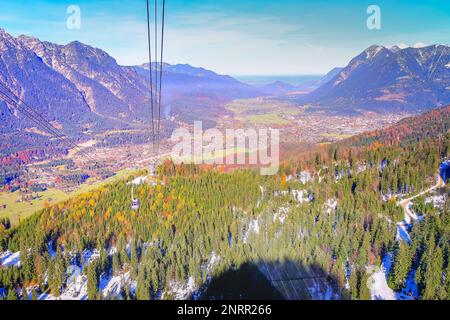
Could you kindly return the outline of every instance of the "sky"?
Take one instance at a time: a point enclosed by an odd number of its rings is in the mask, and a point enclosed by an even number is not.
[[[165,61],[172,64],[185,63],[210,69],[222,74],[241,75],[273,75],[324,74],[335,67],[344,66],[355,56],[373,44],[387,45],[402,44],[410,46],[418,44],[450,44],[450,0],[444,0],[342,0],[338,1],[330,0],[166,0]],[[21,0],[17,1],[0,0],[0,27],[15,36],[22,34],[38,37],[42,40],[65,44],[75,40],[103,49],[123,65],[142,64],[148,60],[147,45],[145,0]],[[67,28],[66,22],[70,15],[66,9],[71,5],[77,5],[81,10],[81,26],[80,30]],[[380,7],[381,29],[371,30],[367,27],[367,20],[371,15],[366,12],[370,4]]]

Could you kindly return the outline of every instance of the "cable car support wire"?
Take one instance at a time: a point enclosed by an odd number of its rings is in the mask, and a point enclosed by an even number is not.
[[[151,12],[150,1],[146,0],[147,8],[147,35],[149,55],[149,64],[151,109],[152,125],[153,147],[159,157],[160,151],[160,140],[161,136],[160,132],[161,126],[161,110],[162,90],[163,68],[164,43],[165,23],[165,6],[166,8],[165,0],[162,0],[161,25],[160,39],[161,43],[158,48],[158,26],[159,22],[158,17],[158,0],[154,0],[154,37],[154,55],[152,58],[152,47]],[[153,67],[153,60],[154,58],[155,66]],[[159,71],[158,68],[158,63],[159,65]]]
[[[24,100],[17,96],[7,85],[0,81],[0,88],[3,88],[5,90],[0,90],[0,99],[4,101],[7,104],[16,109],[24,115],[31,121],[38,126],[55,138],[61,140],[66,146],[71,148],[75,150],[80,153],[83,157],[87,159],[95,162],[95,159],[94,159],[77,145],[77,143],[69,138],[62,132],[54,126],[48,121],[38,112],[33,108],[27,104]]]

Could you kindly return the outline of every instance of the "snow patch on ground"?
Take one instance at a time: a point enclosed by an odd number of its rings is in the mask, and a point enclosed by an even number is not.
[[[334,293],[331,285],[330,284],[326,284],[326,288],[324,288],[324,287],[318,279],[311,279],[312,285],[308,286],[308,291],[313,301],[336,300],[340,299],[339,295]]]
[[[289,208],[287,207],[280,207],[277,212],[276,211],[273,217],[273,221],[274,223],[277,219],[281,224],[284,224],[285,221],[289,212]]]
[[[82,269],[75,265],[71,265],[67,270],[68,279],[66,283],[67,288],[64,293],[64,296],[69,297],[72,299],[83,300],[87,299],[87,277],[82,274]]]
[[[442,210],[444,207],[446,200],[446,195],[444,194],[442,195],[436,195],[429,197],[425,199],[425,204],[427,204],[432,203],[434,207],[435,207]]]
[[[336,199],[328,199],[325,205],[326,207],[326,212],[327,212],[329,216],[330,214],[335,212],[337,207],[338,203]]]
[[[357,173],[359,174],[366,171],[367,169],[367,165],[365,164],[359,164],[357,168]]]
[[[51,258],[51,259],[55,259],[57,254],[55,250],[53,248],[53,241],[49,241],[47,245],[48,249],[48,252]]]
[[[196,285],[195,286],[195,281],[193,277],[192,276],[188,278],[188,280],[184,284],[180,282],[173,282],[170,284],[170,288],[168,292],[162,294],[162,298],[164,301],[165,296],[168,294],[173,297],[174,300],[186,300],[190,298],[198,289]]]
[[[286,196],[288,193],[288,191],[275,191],[274,194],[275,198],[276,197]]]
[[[401,292],[397,294],[397,298],[400,300],[413,300],[418,298],[418,290],[417,285],[415,279],[415,275],[416,271],[414,269],[409,275],[407,279],[406,280],[405,288],[403,288]]]
[[[71,277],[71,281],[69,286],[65,289],[59,297],[53,295],[46,292],[42,294],[38,297],[38,300],[87,300],[88,296],[87,293],[87,276],[79,274],[78,276]]]
[[[44,293],[38,297],[39,300],[88,300],[87,289],[87,276],[82,273],[83,269],[74,263],[67,268],[66,275],[67,276],[66,287],[59,297],[57,297],[48,293]],[[99,292],[103,292],[103,297],[107,297],[109,295],[113,297],[118,297],[126,285],[130,285],[130,291],[135,293],[136,283],[131,281],[129,272],[124,274],[116,276],[112,276],[104,274],[100,277]],[[89,250],[87,249],[82,252],[82,259],[84,262],[84,267],[100,257],[100,250]],[[110,248],[108,254],[113,255],[116,251],[115,247]]]
[[[398,295],[388,286],[387,280],[391,271],[392,265],[392,253],[387,253],[382,260],[381,267],[377,267],[373,266],[368,268],[366,272],[372,272],[372,274],[367,285],[370,289],[372,300],[395,300],[399,299]]]
[[[292,197],[300,204],[304,203],[305,202],[309,202],[308,194],[306,190],[292,190],[291,193]]]
[[[389,254],[386,254],[382,261],[382,269],[384,270],[386,279],[388,279],[389,274],[391,270],[392,264],[392,253],[387,253]]]
[[[298,176],[299,180],[304,184],[313,180],[311,173],[307,171],[302,171]]]
[[[411,239],[408,232],[408,226],[405,222],[401,222],[397,224],[397,231],[396,240],[399,241],[406,241],[408,244],[411,243]]]
[[[100,251],[96,249],[96,250],[93,251],[86,249],[82,252],[83,261],[86,263],[84,264],[88,264],[97,259],[100,257]]]
[[[211,272],[213,268],[220,260],[220,256],[216,255],[217,254],[213,251],[211,254],[211,256],[207,266],[207,273],[211,273]]]
[[[77,266],[73,265],[68,268],[68,279],[66,285],[67,286],[59,297],[46,293],[43,294],[37,299],[42,300],[88,300],[87,287],[87,277],[81,273],[81,269]],[[131,293],[134,293],[136,289],[136,282],[131,281],[129,272],[116,276],[111,276],[104,274],[101,276],[99,286],[99,292],[102,292],[103,296],[105,299],[108,295],[115,298],[120,297],[121,293],[127,285],[130,285],[130,289]]]
[[[243,238],[243,242],[246,243],[248,242],[248,238],[251,233],[255,234],[259,234],[260,228],[259,221],[258,219],[254,219],[249,222],[248,228]]]
[[[103,275],[100,280],[99,290],[102,292],[104,297],[110,296],[112,297],[116,297],[120,296],[122,291],[124,291],[126,286],[130,284],[130,289],[131,293],[135,293],[137,284],[135,281],[131,281],[130,274],[129,272],[121,275],[115,276],[111,276]]]
[[[0,266],[3,267],[13,267],[15,266],[20,267],[20,251],[15,253],[11,253],[10,251],[6,251],[6,252],[0,255]]]
[[[371,294],[372,300],[396,300],[396,296],[394,291],[388,286],[385,274],[385,272],[382,268],[377,271],[369,278],[371,282],[369,287]]]
[[[132,181],[127,184],[129,185],[131,184],[136,186],[139,185],[146,183],[148,180],[149,179],[145,176],[140,176],[142,177],[138,177]]]

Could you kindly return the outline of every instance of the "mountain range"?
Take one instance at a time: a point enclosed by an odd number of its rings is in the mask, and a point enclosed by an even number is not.
[[[220,75],[212,71],[201,68],[194,67],[187,64],[172,65],[165,63],[163,66],[163,113],[166,117],[173,116],[180,120],[190,122],[197,120],[209,121],[213,122],[226,113],[224,106],[227,103],[235,99],[251,98],[257,96],[264,95],[262,90],[241,82],[229,76],[224,75]],[[134,70],[148,81],[150,77],[149,74],[149,64],[147,63],[142,65],[134,67]],[[152,63],[152,70],[160,71],[160,63]]]
[[[310,94],[299,99],[300,102],[308,103],[318,108],[323,108],[341,112],[347,112],[365,110],[380,112],[392,112],[401,111],[418,112],[450,103],[450,47],[442,45],[436,45],[419,48],[406,48],[402,49],[396,46],[390,48],[377,45],[370,47],[353,59],[350,63],[327,82]]]
[[[345,68],[335,68],[322,78],[304,86],[294,85],[279,81],[262,86],[246,84],[226,75],[220,75],[212,71],[187,65],[153,64],[152,69],[158,71],[162,68],[164,80],[162,115],[167,123],[173,123],[178,121],[190,123],[194,120],[204,120],[206,126],[213,126],[216,120],[229,113],[225,106],[231,100],[265,96],[287,97],[299,105],[309,105],[311,110],[318,109],[341,113],[349,113],[365,111],[388,112],[408,111],[413,113],[441,106],[450,103],[450,47],[442,45],[414,48],[388,47],[373,45],[354,58]],[[136,128],[149,125],[150,111],[149,65],[122,66],[104,51],[76,41],[65,45],[55,44],[24,35],[15,38],[0,28],[0,80],[9,86],[12,91],[57,127],[72,136],[81,136],[110,129]],[[0,132],[4,137],[1,149],[19,136],[26,136],[30,139],[43,139],[44,135],[17,110],[0,100],[1,127]]]
[[[74,133],[141,126],[150,123],[150,88],[148,80],[148,64],[140,66],[121,66],[109,55],[104,51],[76,41],[65,45],[59,45],[23,35],[15,38],[0,28],[0,80],[44,117],[69,134]],[[208,70],[187,65],[175,65],[163,64],[164,83],[163,114],[166,118],[175,115],[182,121],[194,119],[213,118],[224,110],[223,104],[237,98],[247,98],[263,94],[259,90],[227,76],[222,76]],[[0,112],[4,121],[0,132],[8,134],[11,130],[29,128],[33,126],[24,116],[4,103],[0,101]],[[154,65],[155,70],[159,69],[158,65]]]

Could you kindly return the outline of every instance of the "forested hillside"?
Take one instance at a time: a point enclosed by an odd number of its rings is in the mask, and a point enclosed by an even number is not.
[[[360,135],[343,142],[344,145],[348,142],[355,146],[367,146],[373,143],[384,145],[407,145],[421,140],[426,138],[433,137],[440,139],[444,138],[446,133],[450,130],[450,105],[442,108],[435,109],[421,115],[407,118],[402,120],[398,123],[388,128]],[[449,141],[447,140],[446,148],[449,148]]]
[[[305,299],[375,299],[379,296],[367,286],[371,275],[368,267],[381,266],[385,272],[390,286],[401,298],[450,299],[450,232],[450,207],[447,188],[432,188],[440,162],[450,155],[449,134],[442,130],[428,130],[429,134],[414,133],[415,127],[422,133],[425,127],[415,126],[402,143],[363,142],[362,136],[350,143],[329,146],[322,150],[284,164],[278,176],[262,177],[256,171],[244,170],[223,173],[214,169],[183,165],[177,166],[168,161],[159,168],[158,185],[146,183],[136,186],[135,195],[142,202],[139,211],[130,209],[131,180],[135,177],[103,187],[55,206],[46,208],[12,229],[8,221],[0,222],[1,267],[0,272],[0,295],[9,299],[49,298],[104,299],[167,299],[227,297],[246,298],[250,296],[219,292],[215,281],[231,271],[244,274],[249,263],[266,275],[272,283],[271,272],[285,271],[293,265],[307,275],[295,284]],[[431,191],[414,200],[410,208],[418,218],[408,225],[396,224],[404,219],[405,211],[397,201],[427,189]],[[293,297],[289,291],[279,291],[284,298]],[[207,289],[214,286],[214,294]]]

